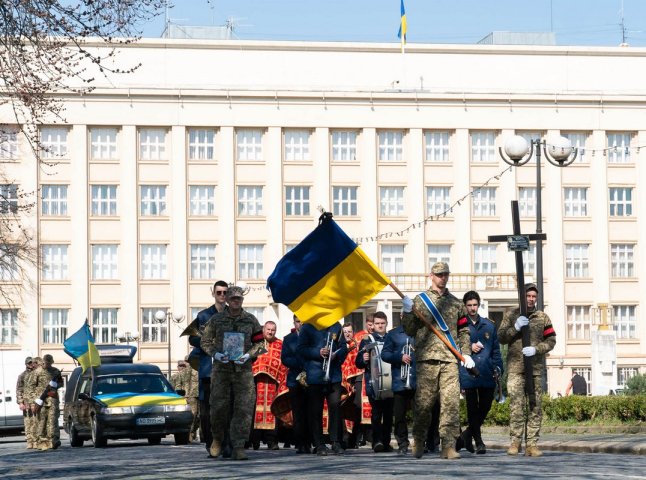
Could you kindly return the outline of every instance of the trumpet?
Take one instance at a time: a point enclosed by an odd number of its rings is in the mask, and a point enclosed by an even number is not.
[[[412,389],[411,384],[411,371],[412,365],[410,364],[402,363],[400,371],[401,380],[405,379],[405,389],[409,390]],[[402,355],[407,355],[412,356],[413,352],[413,348],[408,338],[406,344],[402,349]]]
[[[324,380],[326,383],[330,382],[330,374],[331,358],[333,354],[333,344],[334,338],[330,332],[328,332],[325,348],[328,349],[328,356],[325,358],[323,360],[322,368],[325,373]]]

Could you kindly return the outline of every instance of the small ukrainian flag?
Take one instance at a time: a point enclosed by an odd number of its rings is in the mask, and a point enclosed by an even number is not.
[[[407,24],[406,15],[405,11],[404,0],[400,0],[401,2],[401,17],[400,26],[398,34],[398,38],[400,38],[402,51],[403,52],[406,44]]]

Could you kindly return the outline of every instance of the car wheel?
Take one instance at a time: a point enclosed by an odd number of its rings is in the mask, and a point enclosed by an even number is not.
[[[104,437],[96,419],[94,415],[91,418],[91,426],[92,440],[95,448],[104,448],[107,444],[107,439]]]
[[[185,445],[189,443],[190,437],[190,433],[188,432],[184,432],[180,433],[176,433],[174,434],[175,444],[178,445]]]
[[[69,440],[71,447],[83,447],[84,441],[79,435],[75,425],[72,419],[70,417],[69,422]]]
[[[163,438],[159,436],[155,436],[153,437],[148,437],[148,443],[151,445],[158,445],[161,443],[162,439]]]

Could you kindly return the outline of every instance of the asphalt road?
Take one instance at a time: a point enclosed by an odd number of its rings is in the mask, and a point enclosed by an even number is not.
[[[169,436],[158,446],[149,446],[146,441],[110,441],[106,449],[94,449],[90,441],[82,448],[71,448],[65,437],[61,449],[44,452],[26,450],[23,437],[0,437],[0,476],[3,480],[34,479],[158,479],[205,478],[248,479],[269,478],[276,480],[285,478],[332,479],[353,480],[358,478],[423,477],[442,479],[447,478],[500,478],[553,479],[557,478],[616,479],[646,479],[646,456],[629,455],[547,452],[541,458],[508,457],[503,450],[491,450],[485,455],[474,455],[464,452],[462,460],[441,460],[437,454],[426,455],[420,460],[391,453],[375,454],[365,447],[350,451],[342,456],[319,457],[312,455],[296,455],[294,450],[267,451],[263,448],[257,451],[248,451],[250,461],[236,461],[208,458],[204,446],[199,443],[176,447]]]

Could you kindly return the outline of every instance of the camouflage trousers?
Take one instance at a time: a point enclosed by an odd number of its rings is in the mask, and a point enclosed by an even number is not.
[[[247,440],[249,439],[255,406],[255,384],[251,370],[235,370],[230,364],[217,369],[213,368],[211,380],[210,410],[211,428],[213,439],[223,442],[225,437],[225,430],[229,430],[232,448],[242,448]],[[231,407],[231,417],[228,416]]]
[[[27,446],[27,448],[35,448],[38,438],[36,435],[36,429],[34,426],[34,422],[37,428],[37,421],[35,415],[28,408],[23,411],[24,428]]]
[[[40,432],[41,418],[44,414],[42,409],[37,413],[30,412],[29,416],[30,419],[26,428],[26,436],[28,439],[31,438],[33,448],[37,448],[40,438]],[[27,432],[28,428],[28,434]]]
[[[59,405],[59,400],[54,398],[46,398],[39,414],[38,439],[41,448],[55,448],[56,444],[60,445],[60,437],[59,418],[60,414]]]
[[[536,394],[536,404],[534,408],[530,408],[524,389],[525,383],[525,377],[523,373],[510,373],[508,374],[507,386],[510,402],[510,438],[513,443],[522,444],[523,434],[526,426],[527,439],[526,442],[527,446],[535,446],[539,438],[542,419],[542,409],[541,405],[542,387],[541,375],[534,375],[534,386]]]
[[[417,385],[413,410],[413,436],[416,442],[425,443],[432,418],[433,405],[439,400],[440,404],[439,432],[443,447],[454,446],[456,440],[460,433],[459,420],[459,401],[460,393],[458,364],[431,360],[429,361],[420,361],[416,363]]]
[[[193,421],[191,427],[190,436],[191,440],[196,440],[200,424],[199,399],[194,397],[190,397],[186,399],[189,406],[190,406],[193,417]]]

